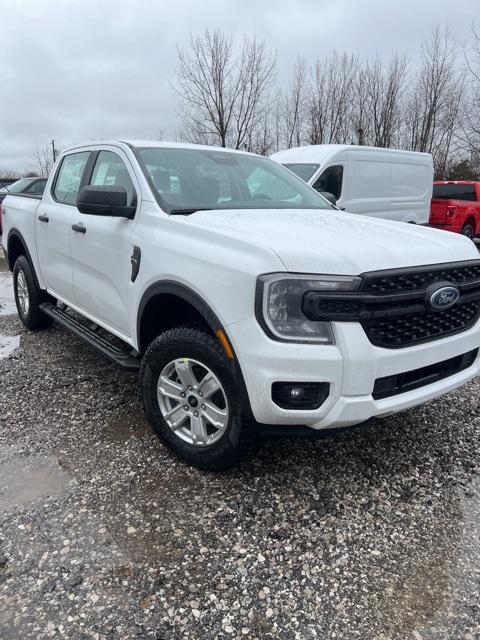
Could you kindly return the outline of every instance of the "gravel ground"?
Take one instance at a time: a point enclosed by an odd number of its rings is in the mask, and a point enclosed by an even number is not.
[[[233,472],[212,475],[193,470],[173,459],[154,437],[142,417],[135,376],[114,367],[82,342],[58,327],[34,335],[25,331],[5,300],[9,295],[8,278],[0,274],[0,529],[0,639],[152,639],[156,640],[238,638],[376,640],[472,640],[480,637],[480,417],[478,411],[479,381],[421,408],[317,441],[285,440],[267,442],[258,454]]]

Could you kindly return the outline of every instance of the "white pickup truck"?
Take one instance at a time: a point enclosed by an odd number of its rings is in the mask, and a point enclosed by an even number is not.
[[[231,467],[248,450],[258,431],[275,428],[290,433],[346,426],[409,408],[452,390],[478,374],[480,366],[480,259],[472,242],[459,235],[340,212],[294,174],[269,159],[245,153],[196,145],[117,141],[68,149],[59,157],[41,200],[26,196],[8,196],[3,204],[3,245],[13,274],[17,309],[23,324],[33,330],[47,327],[55,319],[122,366],[139,370],[145,410],[156,433],[177,455],[200,468],[217,469]]]

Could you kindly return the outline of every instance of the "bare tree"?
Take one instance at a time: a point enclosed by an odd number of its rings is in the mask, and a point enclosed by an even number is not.
[[[253,131],[266,106],[269,89],[273,85],[276,61],[275,56],[267,51],[265,43],[245,38],[239,54],[235,53],[233,38],[217,30],[211,32],[207,29],[202,36],[191,39],[189,52],[178,48],[177,84],[174,88],[182,101],[181,114],[185,130],[192,141],[219,144],[224,147],[228,145],[237,148],[244,148],[253,136]]]
[[[462,139],[468,151],[478,159],[480,156],[480,30],[473,24],[472,31],[472,43],[470,51],[470,55],[467,59],[467,65],[469,72],[469,76],[467,106],[464,123]]]
[[[370,121],[372,138],[371,142],[374,146],[383,147],[390,147],[395,143],[401,124],[401,103],[405,88],[406,80],[407,61],[405,57],[394,54],[388,66],[384,67],[383,63],[378,58],[366,66],[365,75],[366,86],[367,112]]]
[[[343,143],[348,142],[351,136],[352,114],[355,81],[359,68],[359,60],[358,56],[335,52],[325,60],[316,62],[313,71],[312,89],[309,107],[309,140],[312,144],[333,143]]]
[[[285,143],[288,148],[295,146],[300,146],[303,141],[303,134],[309,87],[308,88],[307,69],[306,60],[300,57],[296,61],[294,67],[292,80],[288,89],[283,97],[282,104],[282,111],[284,130]]]
[[[422,63],[414,89],[413,104],[413,119],[411,120],[413,149],[420,151],[435,152],[439,137],[443,136],[445,127],[452,124],[452,105],[452,101],[459,104],[459,95],[463,93],[463,85],[456,68],[457,52],[456,47],[449,29],[436,26],[422,47]]]
[[[54,164],[53,152],[52,150],[51,143],[35,143],[35,144],[32,150],[31,161],[31,168],[37,175],[44,176],[48,176]]]

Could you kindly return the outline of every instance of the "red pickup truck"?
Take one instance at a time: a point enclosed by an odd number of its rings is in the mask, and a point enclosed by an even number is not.
[[[430,215],[430,225],[433,227],[460,233],[472,239],[480,235],[480,182],[468,181],[436,181],[433,185],[433,190]]]

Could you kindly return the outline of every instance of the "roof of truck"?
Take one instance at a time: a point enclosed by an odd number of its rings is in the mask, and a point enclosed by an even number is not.
[[[91,141],[81,144],[77,144],[64,150],[65,151],[71,151],[75,149],[80,149],[102,145],[124,145],[135,148],[149,147],[154,148],[170,148],[193,149],[214,150],[220,152],[233,152],[248,155],[256,155],[245,151],[229,148],[225,148],[218,146],[202,145],[191,143],[174,142],[166,141],[146,140],[126,139],[115,139],[95,141]]]

